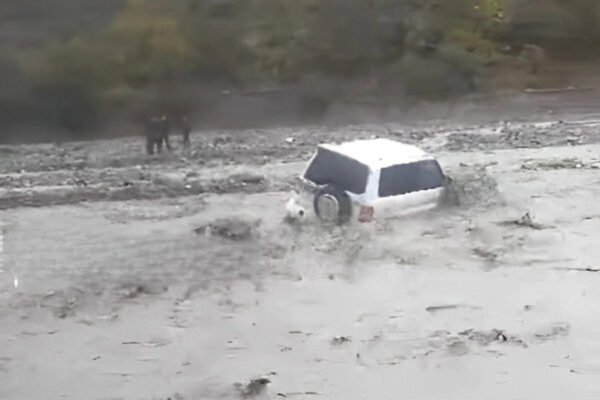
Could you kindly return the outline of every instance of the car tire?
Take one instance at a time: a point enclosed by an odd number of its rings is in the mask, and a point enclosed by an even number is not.
[[[352,209],[351,201],[347,194],[341,189],[331,184],[317,189],[314,195],[313,205],[316,214],[322,222],[329,223],[333,223],[337,225],[341,225],[348,222],[350,220]],[[336,215],[330,216],[325,215],[325,210],[321,210],[321,202],[327,198],[337,201],[337,211]]]

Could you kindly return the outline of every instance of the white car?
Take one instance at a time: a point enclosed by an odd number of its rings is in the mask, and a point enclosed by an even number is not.
[[[365,223],[375,218],[385,218],[415,213],[436,207],[440,202],[444,194],[446,181],[443,171],[435,158],[417,147],[385,139],[373,139],[371,140],[360,140],[338,144],[327,144],[319,145],[306,170],[302,175],[302,180],[310,186],[314,194],[313,205],[316,215],[324,222],[334,224],[342,224],[354,219]],[[288,217],[305,217],[305,210],[293,199],[287,204]]]

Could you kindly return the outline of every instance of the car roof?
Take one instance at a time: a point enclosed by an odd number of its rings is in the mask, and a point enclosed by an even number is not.
[[[378,139],[359,140],[337,144],[322,144],[318,146],[353,159],[368,166],[374,170],[388,167],[394,165],[409,163],[427,159],[433,159],[433,157],[418,147],[383,138],[376,138]]]

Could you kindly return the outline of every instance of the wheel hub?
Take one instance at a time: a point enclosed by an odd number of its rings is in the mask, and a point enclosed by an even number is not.
[[[338,221],[339,217],[339,203],[335,196],[329,194],[325,194],[320,196],[318,200],[318,205],[320,217],[324,222],[330,223],[334,223]]]

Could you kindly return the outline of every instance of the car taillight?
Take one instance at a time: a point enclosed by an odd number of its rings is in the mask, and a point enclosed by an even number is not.
[[[369,206],[361,206],[358,220],[360,221],[358,222],[369,222],[373,220],[374,214],[374,208]]]

